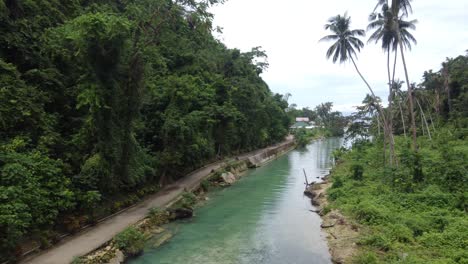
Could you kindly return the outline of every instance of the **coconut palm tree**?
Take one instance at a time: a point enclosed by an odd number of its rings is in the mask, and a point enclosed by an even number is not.
[[[402,59],[408,91],[409,108],[411,119],[411,124],[413,139],[413,146],[414,150],[417,150],[416,126],[414,113],[413,92],[409,80],[408,71],[404,54],[404,48],[411,48],[411,42],[416,42],[416,40],[407,29],[415,29],[416,20],[410,21],[404,21],[403,18],[408,16],[412,12],[411,3],[412,0],[392,0],[390,5],[388,0],[378,0],[374,12],[378,7],[382,7],[383,14],[379,15],[371,15],[371,18],[374,18],[374,24],[369,26],[377,29],[375,33],[371,37],[377,39],[381,38],[394,48],[396,53],[397,48],[399,47]],[[395,69],[396,64],[395,62],[394,67]]]
[[[408,21],[404,21],[402,16],[397,20],[398,27],[398,31],[397,33],[394,29],[393,25],[394,21],[392,14],[389,9],[387,4],[383,2],[381,13],[372,13],[369,18],[371,21],[368,26],[367,31],[375,30],[369,38],[368,42],[374,42],[376,43],[380,41],[383,49],[387,54],[387,71],[389,90],[388,102],[389,116],[387,117],[387,121],[390,150],[390,163],[392,166],[392,160],[394,157],[394,147],[393,124],[393,117],[391,116],[393,112],[393,107],[394,93],[392,88],[394,81],[396,69],[398,41],[398,34],[399,31],[404,47],[411,49],[411,43],[416,44],[416,40],[409,31],[409,29],[415,29],[416,20]],[[391,74],[390,65],[390,55],[392,51],[395,53],[393,68],[393,74]],[[408,9],[403,8],[407,13]]]
[[[376,118],[377,121],[378,135],[380,135],[381,128],[380,119],[378,115],[378,110],[377,110],[381,105],[381,100],[379,97],[375,98],[377,100],[374,100],[374,98],[368,94],[367,94],[363,101],[362,100],[362,105],[356,107],[360,114],[364,116],[369,116],[372,118]]]
[[[325,26],[325,30],[330,30],[333,34],[324,37],[319,41],[334,41],[333,45],[327,50],[326,56],[328,59],[332,58],[333,63],[339,62],[340,63],[344,63],[349,60],[352,62],[357,72],[368,88],[372,95],[374,101],[377,101],[373,90],[358,68],[354,58],[360,50],[364,47],[364,43],[358,38],[365,36],[365,31],[361,29],[350,30],[351,19],[346,13],[343,15],[337,15],[330,18]],[[379,115],[384,119],[381,108],[378,106]]]
[[[373,41],[376,43],[381,41],[383,50],[387,53],[387,71],[389,90],[388,103],[389,101],[388,110],[388,115],[389,115],[386,119],[389,124],[385,124],[387,133],[384,134],[389,137],[384,139],[384,145],[386,145],[387,139],[390,146],[390,165],[393,165],[394,151],[393,125],[392,116],[392,104],[393,100],[392,91],[392,81],[390,69],[390,55],[391,51],[395,49],[396,38],[394,33],[388,25],[391,18],[390,12],[388,12],[388,5],[385,3],[382,4],[382,13],[372,13],[369,18],[370,22],[367,29],[369,31],[375,29],[375,30],[368,40],[368,44]],[[396,56],[395,59],[396,62]]]
[[[398,7],[399,8],[399,12],[405,16],[408,16],[411,12],[412,14],[412,8],[411,4],[412,0],[402,0],[394,1],[393,0],[391,1],[392,6]],[[373,11],[373,14],[379,7],[383,7],[385,5],[390,6],[390,4],[388,0],[377,0],[377,3]]]

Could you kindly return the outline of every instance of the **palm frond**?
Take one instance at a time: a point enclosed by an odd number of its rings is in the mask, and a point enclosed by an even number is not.
[[[332,59],[335,64],[338,60],[341,64],[342,63],[346,62],[350,57],[357,56],[356,51],[360,51],[364,44],[359,38],[360,37],[365,36],[365,31],[361,29],[357,29],[351,30],[350,27],[351,22],[351,18],[346,13],[343,15],[337,15],[328,19],[327,23],[325,26],[326,29],[334,33],[334,34],[325,36],[319,40],[322,41],[336,41],[327,51],[326,55],[327,59],[333,58]]]
[[[319,40],[319,42],[328,41],[334,41],[340,38],[339,37],[338,35],[328,35],[324,37]]]

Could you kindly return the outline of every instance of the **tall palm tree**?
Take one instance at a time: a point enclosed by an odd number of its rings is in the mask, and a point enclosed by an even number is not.
[[[332,58],[333,64],[337,62],[342,63],[351,60],[357,72],[368,88],[372,95],[374,101],[377,101],[374,91],[361,73],[354,59],[357,55],[356,51],[359,52],[364,47],[364,43],[358,38],[365,36],[365,31],[361,29],[350,30],[351,19],[346,13],[343,15],[337,15],[329,19],[327,24],[325,24],[325,29],[330,30],[333,34],[324,37],[319,41],[334,41],[333,45],[327,50],[326,56],[328,59]],[[379,114],[384,120],[385,118],[382,114],[382,108],[378,107]]]
[[[384,2],[382,6],[382,13],[372,13],[369,18],[370,22],[367,29],[369,31],[375,29],[375,31],[368,40],[368,44],[373,41],[376,43],[381,41],[383,50],[387,53],[387,72],[389,89],[388,104],[388,115],[389,115],[386,119],[388,123],[385,124],[387,133],[384,134],[388,137],[384,137],[384,145],[386,145],[387,139],[390,146],[390,160],[390,165],[393,165],[394,153],[393,123],[392,116],[392,104],[393,100],[392,91],[392,81],[390,69],[390,56],[391,50],[395,49],[395,35],[393,31],[388,27],[391,16],[388,11],[388,6],[383,0],[379,0],[379,3]],[[386,149],[384,146],[384,150]]]
[[[393,43],[394,47],[399,47],[402,59],[408,91],[409,108],[411,119],[411,124],[413,139],[413,146],[414,150],[417,150],[417,142],[415,118],[414,112],[413,93],[409,80],[408,71],[404,54],[404,48],[410,48],[411,42],[415,42],[415,38],[409,33],[408,29],[415,29],[415,25],[416,21],[404,21],[403,18],[408,16],[412,12],[411,3],[412,0],[377,0],[377,4],[374,11],[380,6],[385,10],[383,24],[386,31],[390,32],[394,39]],[[388,5],[390,1],[392,5]],[[377,33],[376,38],[379,34],[381,33]]]
[[[408,21],[404,21],[402,16],[397,20],[398,31],[395,31],[392,25],[395,23],[391,12],[386,3],[383,3],[381,13],[372,13],[369,18],[371,21],[368,26],[367,31],[375,30],[369,38],[368,43],[373,41],[376,43],[380,41],[383,49],[387,54],[387,71],[389,90],[388,102],[389,116],[387,117],[388,123],[388,131],[390,150],[390,163],[392,166],[392,159],[395,155],[394,148],[393,121],[392,112],[393,114],[393,104],[394,96],[393,87],[396,69],[398,41],[398,33],[400,33],[403,45],[407,48],[411,49],[411,43],[417,44],[416,40],[409,31],[409,29],[415,29],[416,20]],[[393,74],[391,74],[390,65],[390,55],[392,51],[395,53],[393,68]],[[408,5],[405,5],[404,11],[407,13]],[[386,1],[379,0],[379,4]]]
[[[412,8],[411,4],[412,0],[402,0],[394,1],[392,0],[391,2],[392,6],[398,7],[400,13],[401,12],[404,16],[408,16],[411,12],[412,14]],[[390,6],[389,0],[377,0],[377,3],[373,11],[374,12],[380,7],[384,6],[385,5]]]

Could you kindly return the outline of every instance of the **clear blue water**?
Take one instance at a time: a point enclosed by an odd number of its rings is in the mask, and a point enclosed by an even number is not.
[[[247,263],[264,264],[298,264],[331,263],[330,257],[324,236],[320,228],[321,218],[308,210],[314,209],[309,199],[303,195],[304,185],[303,167],[310,181],[320,181],[316,178],[327,174],[332,164],[331,152],[342,145],[342,139],[334,138],[314,142],[302,150],[295,150],[260,168],[249,171],[245,177],[231,187],[215,191],[209,194],[210,200],[203,206],[196,209],[194,218],[188,221],[172,223],[166,227],[174,233],[174,237],[167,243],[158,248],[152,248],[150,241],[143,255],[128,262],[134,264],[177,264],[181,263],[202,264],[220,263],[227,264],[242,264]]]

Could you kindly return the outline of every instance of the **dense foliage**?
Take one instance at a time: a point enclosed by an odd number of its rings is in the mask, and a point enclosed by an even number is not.
[[[467,110],[468,56],[461,56],[443,62],[441,70],[437,72],[429,71],[425,73],[421,85],[414,85],[414,99],[419,108],[416,112],[418,127],[418,151],[413,151],[410,147],[410,139],[404,130],[403,123],[409,121],[408,115],[402,115],[396,108],[393,122],[396,126],[395,140],[396,166],[387,166],[383,150],[383,136],[378,134],[378,119],[370,117],[369,112],[375,112],[375,107],[368,96],[364,103],[355,116],[356,120],[351,127],[356,140],[351,151],[345,152],[341,150],[335,153],[339,162],[333,173],[333,184],[328,193],[332,206],[340,209],[346,214],[363,226],[359,243],[360,254],[355,258],[355,263],[465,263],[468,258],[466,249],[468,238],[466,230],[468,223],[467,211],[468,167],[466,161],[468,157],[468,132],[467,128],[468,116]],[[397,91],[404,99],[406,92]],[[407,108],[406,104],[400,104],[403,109]]]
[[[0,1],[0,253],[11,256],[21,237],[49,228],[77,221],[63,216],[87,213],[97,204],[123,192],[133,192],[150,183],[166,184],[209,161],[228,155],[261,147],[282,140],[286,134],[290,122],[284,111],[289,106],[282,96],[273,94],[260,76],[267,65],[265,53],[257,47],[246,53],[227,48],[212,36],[211,16],[206,9],[219,1],[155,0],[94,1],[86,0],[61,1],[51,0],[24,1],[20,0]]]
[[[428,142],[428,138],[419,138],[420,150],[420,165],[425,180],[414,182],[414,172],[418,170],[414,165],[415,156],[408,149],[409,141],[400,136],[396,137],[396,151],[401,157],[401,164],[395,169],[384,168],[381,145],[362,142],[355,144],[353,150],[340,156],[340,163],[333,171],[333,185],[328,191],[328,196],[332,202],[331,206],[339,209],[362,226],[358,243],[360,252],[356,256],[354,263],[464,263],[468,257],[466,249],[468,238],[466,227],[468,223],[467,185],[468,177],[466,160],[468,156],[468,142],[457,137],[459,130],[452,136],[441,136],[449,133],[448,128],[440,131],[440,138],[434,142]]]

